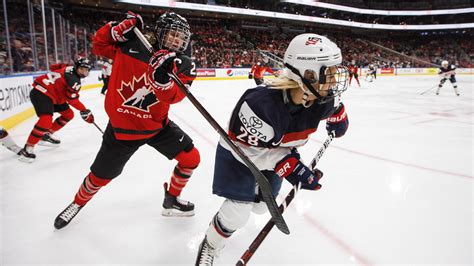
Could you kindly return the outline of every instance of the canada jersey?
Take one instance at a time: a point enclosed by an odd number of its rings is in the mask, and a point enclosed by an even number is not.
[[[334,99],[323,104],[313,104],[308,109],[301,106],[297,107],[290,103],[286,92],[281,90],[271,89],[265,86],[261,86],[256,88],[247,90],[239,100],[232,114],[229,124],[228,134],[231,140],[244,150],[245,154],[250,157],[260,170],[273,170],[275,163],[281,159],[290,152],[291,148],[302,146],[308,141],[310,134],[315,132],[320,121],[326,119],[335,111],[339,101]],[[231,150],[229,146],[221,140],[220,143],[226,149]],[[238,158],[234,153],[234,157]]]
[[[438,74],[443,77],[455,76],[453,75],[457,74],[455,73],[456,67],[454,65],[450,65],[446,68],[442,67],[439,68],[439,70]]]
[[[97,31],[93,43],[93,52],[97,55],[103,56],[114,60],[105,101],[105,108],[110,120],[116,138],[120,140],[130,140],[147,139],[158,133],[168,122],[169,105],[181,101],[185,96],[176,85],[166,89],[153,89],[148,76],[148,70],[151,54],[135,35],[131,36],[130,40],[125,42],[115,42],[112,38],[110,32],[112,24],[108,23]],[[190,84],[194,78],[194,65],[189,58],[180,54],[176,60],[178,67],[177,74],[184,83]]]
[[[354,65],[349,65],[348,70],[350,75],[358,74],[359,69],[358,66]]]
[[[259,79],[263,78],[265,72],[270,72],[268,73],[273,74],[274,72],[271,68],[267,66],[255,65],[251,68],[251,73],[255,74],[254,75],[254,78]]]
[[[33,87],[37,90],[48,96],[53,102],[54,105],[63,104],[68,102],[73,101],[79,98],[79,92],[81,88],[81,80],[79,76],[75,73],[73,66],[69,66],[58,69],[52,71],[42,75],[34,79]]]

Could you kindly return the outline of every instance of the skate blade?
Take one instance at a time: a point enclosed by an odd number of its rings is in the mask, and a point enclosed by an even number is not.
[[[48,142],[40,140],[38,143],[38,145],[49,147],[58,147],[61,145],[59,144],[55,144]]]
[[[195,215],[194,210],[190,211],[184,212],[174,209],[163,209],[162,214],[162,216],[171,217],[190,217]]]
[[[2,147],[3,146],[9,150],[17,154],[19,153],[21,149],[20,147],[15,145],[16,146],[10,147],[8,147],[2,143]]]
[[[35,158],[29,158],[22,156],[21,156],[17,159],[20,161],[26,163],[31,163],[35,161]]]

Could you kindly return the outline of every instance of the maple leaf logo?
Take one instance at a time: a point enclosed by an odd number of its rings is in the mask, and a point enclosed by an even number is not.
[[[149,112],[149,108],[155,104],[159,102],[155,95],[150,87],[149,83],[146,78],[146,74],[144,74],[137,79],[134,75],[131,82],[126,82],[122,81],[121,87],[118,91],[122,97],[124,101],[122,104],[123,107],[127,107],[132,108],[146,112]]]

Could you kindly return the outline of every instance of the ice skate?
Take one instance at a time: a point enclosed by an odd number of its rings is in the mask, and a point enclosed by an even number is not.
[[[218,254],[219,250],[215,248],[208,242],[206,236],[201,243],[199,247],[199,248],[195,264],[197,266],[212,266],[213,264],[214,259]]]
[[[49,133],[45,133],[41,139],[38,144],[44,146],[55,147],[59,146],[59,145],[61,142],[57,137],[52,134],[48,132]]]
[[[26,145],[17,153],[20,157],[18,159],[23,162],[30,163],[34,162],[36,158],[36,156],[33,151],[34,148],[35,147]]]
[[[168,191],[168,184],[164,182],[165,198],[164,196],[162,216],[179,216],[183,217],[192,216],[194,215],[194,204],[188,201],[183,200],[170,194]]]
[[[60,229],[64,227],[70,223],[70,222],[77,214],[82,208],[84,206],[81,206],[73,202],[64,210],[57,216],[54,223],[54,227],[57,229]]]

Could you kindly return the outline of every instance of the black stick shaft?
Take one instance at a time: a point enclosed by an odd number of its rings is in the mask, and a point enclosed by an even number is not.
[[[104,132],[94,121],[93,124],[103,135],[104,133]]]
[[[196,108],[218,133],[221,137],[243,161],[255,177],[260,189],[262,197],[268,208],[274,222],[279,230],[286,234],[290,234],[289,229],[282,215],[278,210],[278,206],[273,195],[271,187],[266,177],[262,174],[251,160],[244,154],[242,150],[231,141],[227,134],[217,122],[200,103],[189,90],[187,86],[182,82],[174,72],[168,74],[179,88],[187,97]],[[149,51],[153,54],[153,48],[142,34],[139,29],[135,27],[134,31],[137,36]]]
[[[256,237],[249,247],[244,253],[236,264],[238,266],[242,266],[247,264],[259,247],[264,240],[270,232],[275,224],[274,224],[272,220],[269,220]],[[333,139],[334,137],[334,133],[331,133],[325,141],[314,158],[313,159],[310,164],[310,168],[314,169],[316,165]],[[293,186],[292,190],[289,193],[285,198],[285,199],[279,207],[279,210],[282,214],[288,206],[295,197],[300,188],[300,184],[298,184]]]

